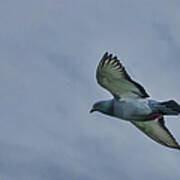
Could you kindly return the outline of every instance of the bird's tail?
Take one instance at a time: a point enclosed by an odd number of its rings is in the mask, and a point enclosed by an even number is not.
[[[162,109],[160,110],[162,110],[164,115],[176,115],[180,114],[180,105],[176,102],[173,100],[168,100],[170,101],[161,102],[160,104],[162,105]]]

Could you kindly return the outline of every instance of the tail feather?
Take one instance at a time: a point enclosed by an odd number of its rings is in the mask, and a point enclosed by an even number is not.
[[[180,112],[180,105],[176,102],[173,100],[168,100],[170,101],[161,102],[160,104],[164,106],[168,109],[172,111],[177,112],[178,115]]]

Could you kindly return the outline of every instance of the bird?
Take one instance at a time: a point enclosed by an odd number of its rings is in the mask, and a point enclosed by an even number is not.
[[[180,146],[176,140],[165,125],[164,116],[172,115],[176,115],[176,116],[180,114],[180,105],[174,100],[163,101],[161,102],[150,98],[149,94],[146,91],[143,86],[142,86],[131,78],[118,58],[112,54],[106,52],[101,59],[98,65],[96,72],[96,77],[98,84],[107,90],[113,95],[113,99],[99,101],[95,103],[90,111],[90,113],[97,111],[98,112],[127,121],[131,123],[153,140],[160,144],[170,148],[172,148],[180,150]]]

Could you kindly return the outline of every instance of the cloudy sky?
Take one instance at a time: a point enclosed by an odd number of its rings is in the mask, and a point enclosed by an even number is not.
[[[19,0],[14,1],[2,0],[0,4],[0,108],[1,115],[0,122],[0,180],[7,180],[114,180],[121,179],[125,180],[154,179],[163,180],[180,179],[180,152],[162,146],[152,141],[129,123],[97,113],[92,114],[88,113],[93,103],[98,100],[111,98],[110,94],[96,84],[95,71],[100,58],[106,50],[118,56],[131,76],[143,85],[152,97],[161,100],[175,99],[180,102],[180,75],[180,2],[176,0],[160,0],[156,1],[140,0],[136,1],[126,0],[116,0],[112,1],[104,0],[33,0],[29,1]],[[169,117],[166,123],[180,143],[180,119],[175,117]]]

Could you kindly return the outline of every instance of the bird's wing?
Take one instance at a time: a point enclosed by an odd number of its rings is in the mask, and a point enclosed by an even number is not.
[[[154,120],[148,121],[139,122],[141,121],[131,121],[135,126],[156,142],[168,147],[175,148],[180,150],[180,146],[176,141],[172,134],[169,131],[165,125],[164,119],[165,118],[161,117]]]
[[[113,58],[112,54],[108,55],[108,53],[105,53],[100,62],[97,68],[96,76],[97,80],[100,85],[108,90],[117,98],[127,97],[136,98],[138,97],[143,98],[149,97],[144,88],[139,84],[131,79],[129,75],[127,73],[125,69],[115,55]]]

